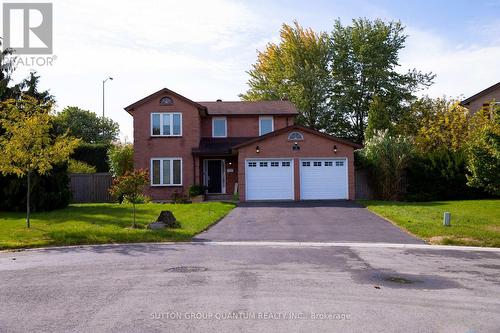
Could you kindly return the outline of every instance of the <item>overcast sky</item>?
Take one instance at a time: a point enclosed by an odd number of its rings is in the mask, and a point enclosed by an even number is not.
[[[357,1],[274,1],[270,0],[237,1],[229,0],[181,1],[55,0],[54,5],[54,54],[58,57],[52,67],[33,67],[42,77],[41,85],[43,89],[49,89],[56,98],[59,110],[70,104],[102,114],[102,79],[113,75],[114,81],[106,83],[106,115],[119,122],[122,140],[132,141],[132,118],[122,108],[164,86],[194,100],[238,100],[238,94],[246,90],[247,71],[256,58],[256,50],[262,50],[269,41],[277,42],[281,23],[291,23],[295,18],[302,25],[318,31],[330,31],[335,18],[339,18],[346,24],[353,18],[363,17],[402,21],[409,36],[406,47],[401,54],[401,68],[414,68],[437,73],[435,84],[425,92],[432,96],[468,96],[493,84],[500,80],[500,0],[470,1]],[[31,68],[19,67],[15,79],[25,76]]]

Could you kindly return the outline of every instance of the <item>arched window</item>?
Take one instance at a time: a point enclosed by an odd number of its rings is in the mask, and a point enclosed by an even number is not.
[[[303,140],[303,136],[302,133],[298,132],[290,132],[288,136],[288,140],[293,141],[301,141]]]
[[[160,99],[160,105],[172,105],[173,103],[173,102],[172,98],[165,96]]]

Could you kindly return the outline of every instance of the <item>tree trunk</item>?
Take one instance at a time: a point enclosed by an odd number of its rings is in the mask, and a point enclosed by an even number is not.
[[[136,214],[135,207],[135,203],[133,203],[133,227],[135,230],[136,226]]]
[[[30,228],[30,200],[31,182],[31,173],[32,172],[28,171],[27,176],[27,192],[26,207],[27,211],[26,218],[26,222],[27,228]]]

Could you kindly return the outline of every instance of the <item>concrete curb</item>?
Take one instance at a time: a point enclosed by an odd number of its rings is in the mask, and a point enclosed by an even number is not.
[[[51,247],[20,249],[0,250],[0,253],[54,251],[68,249],[80,249],[84,250],[88,248],[139,246],[170,246],[174,245],[179,246],[193,245],[202,246],[244,246],[283,247],[306,248],[340,247],[361,248],[380,248],[411,249],[436,250],[478,252],[495,252],[500,253],[500,248],[459,246],[445,245],[411,244],[390,243],[336,242],[304,242],[282,241],[196,241],[192,242],[163,242],[141,243],[102,244],[90,245],[81,245],[69,246]]]
[[[473,251],[500,252],[500,248],[486,247],[457,246],[447,245],[410,244],[388,243],[370,243],[348,242],[300,242],[278,241],[213,241],[211,242],[193,242],[205,245],[234,246],[247,246],[292,247],[340,247],[363,248],[386,248],[409,249],[443,250]]]

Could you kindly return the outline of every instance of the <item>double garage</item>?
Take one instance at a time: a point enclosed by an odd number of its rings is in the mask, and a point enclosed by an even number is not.
[[[267,159],[247,159],[245,163],[246,185],[246,200],[294,200],[296,184],[295,169],[298,165],[300,200],[308,200],[345,199],[349,199],[348,186],[348,164],[346,158],[332,158],[322,159],[323,158],[314,159],[310,158],[282,159],[265,158]]]
[[[238,156],[238,190],[241,201],[290,200],[353,200],[355,196],[354,171],[354,150],[361,147],[357,144],[322,133],[302,126],[292,125],[235,146]]]

